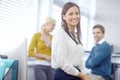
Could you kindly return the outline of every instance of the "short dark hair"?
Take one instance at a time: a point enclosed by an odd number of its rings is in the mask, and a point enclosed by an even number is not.
[[[98,28],[102,31],[103,35],[105,33],[105,29],[104,29],[103,25],[97,24],[93,26],[93,29]]]

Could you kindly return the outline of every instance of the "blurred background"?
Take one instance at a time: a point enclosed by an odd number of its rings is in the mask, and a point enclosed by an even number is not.
[[[0,0],[0,37],[1,44],[0,48],[0,53],[9,53],[4,51],[3,50],[3,46],[5,46],[6,44],[5,50],[9,49],[10,48],[6,46],[9,45],[11,45],[10,47],[14,47],[15,46],[13,45],[18,43],[17,39],[22,41],[18,41],[22,44],[24,43],[25,45],[21,45],[21,47],[24,46],[23,53],[26,53],[27,55],[27,49],[30,42],[31,38],[34,33],[39,31],[42,24],[45,19],[50,16],[56,19],[56,26],[54,27],[61,27],[61,9],[63,5],[67,2],[73,2],[79,5],[80,6],[81,14],[81,20],[82,38],[82,42],[84,47],[86,51],[90,51],[92,47],[94,42],[92,34],[92,27],[96,24],[102,24],[105,28],[106,32],[105,37],[105,39],[109,42],[113,49],[113,53],[120,53],[120,36],[119,38],[120,30],[120,21],[119,23],[120,17],[120,8],[119,10],[120,4],[120,0]],[[16,54],[17,56],[20,55],[26,55],[24,54]],[[12,43],[10,42],[12,41],[13,46],[8,43]],[[6,40],[2,40],[1,42],[1,39],[7,39],[7,42]],[[11,40],[11,38],[13,39],[15,40]],[[53,33],[54,35],[54,30]]]
[[[49,16],[50,16],[54,17],[57,21],[56,28],[59,27],[60,27],[61,21],[61,8],[64,4],[65,3],[69,1],[76,3],[80,6],[81,12],[81,19],[82,37],[82,41],[86,50],[90,50],[93,44],[92,29],[93,25],[98,23],[104,25],[106,30],[106,34],[105,37],[108,42],[112,45],[113,45],[113,51],[116,52],[120,52],[120,42],[119,44],[120,39],[118,36],[120,32],[119,33],[120,28],[119,30],[120,21],[119,23],[120,18],[119,13],[120,15],[120,8],[119,10],[120,4],[120,0],[0,0],[0,37],[10,37],[21,36],[27,38],[28,45],[32,35],[32,34],[40,30],[40,27],[45,19]]]

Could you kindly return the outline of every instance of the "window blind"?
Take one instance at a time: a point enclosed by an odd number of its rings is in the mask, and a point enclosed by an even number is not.
[[[37,0],[0,0],[0,37],[13,37],[18,36],[26,37],[31,34],[29,33],[31,32],[35,32],[37,23],[36,24],[37,20]]]

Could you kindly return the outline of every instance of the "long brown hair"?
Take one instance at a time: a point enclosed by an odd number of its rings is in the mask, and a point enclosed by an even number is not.
[[[62,24],[61,22],[62,26],[61,27],[66,31],[69,36],[70,36],[70,35],[67,25],[66,21],[64,20],[62,16],[66,14],[66,13],[71,7],[76,6],[78,9],[80,14],[80,10],[79,6],[74,3],[70,2],[68,2],[63,6],[61,14],[62,20]],[[79,42],[75,41],[77,45],[78,44],[80,44],[78,43],[82,44],[81,41],[80,37],[81,39],[81,33],[80,24],[80,20],[77,26],[77,37]]]

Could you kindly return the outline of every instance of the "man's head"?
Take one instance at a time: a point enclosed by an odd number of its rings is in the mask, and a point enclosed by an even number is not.
[[[104,37],[105,31],[104,27],[102,25],[98,24],[93,27],[93,33],[94,39],[97,43],[98,42]]]

